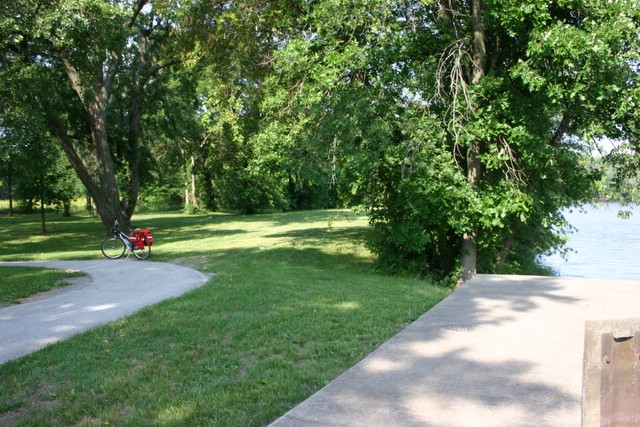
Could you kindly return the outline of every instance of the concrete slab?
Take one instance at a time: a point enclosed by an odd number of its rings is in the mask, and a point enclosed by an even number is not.
[[[432,426],[436,427],[455,426],[581,426],[583,356],[585,321],[640,317],[640,282],[521,276],[478,275],[341,376],[273,423],[272,427],[325,426]]]
[[[55,342],[98,325],[110,322],[139,310],[146,306],[180,295],[205,283],[209,276],[187,267],[167,263],[133,260],[52,261],[54,262],[0,263],[0,276],[2,272],[2,266],[17,266],[46,267],[84,271],[89,275],[88,279],[40,297],[33,298],[22,304],[0,308],[0,363],[22,356]]]

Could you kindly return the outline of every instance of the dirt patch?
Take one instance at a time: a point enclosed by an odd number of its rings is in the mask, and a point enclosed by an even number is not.
[[[11,427],[16,426],[23,417],[26,414],[27,410],[23,408],[20,408],[1,414],[0,415],[0,427]]]
[[[253,355],[249,355],[241,358],[240,361],[242,365],[239,369],[235,377],[238,379],[243,378],[247,375],[247,370],[250,369],[256,365],[257,365],[258,361],[257,357]]]
[[[30,407],[39,411],[49,411],[60,404],[57,398],[56,391],[58,387],[54,384],[46,383],[39,383],[36,391],[23,402],[22,405],[0,415],[0,427],[12,427],[18,425],[29,411]]]
[[[105,425],[104,421],[98,418],[86,416],[74,425],[79,426],[92,426]]]

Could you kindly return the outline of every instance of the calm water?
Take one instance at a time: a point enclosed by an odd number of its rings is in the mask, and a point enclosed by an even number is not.
[[[585,212],[576,211],[568,212],[564,215],[572,225],[578,229],[575,233],[569,235],[568,246],[576,251],[568,253],[565,260],[559,255],[555,255],[542,259],[544,264],[554,269],[560,276],[569,277],[581,277],[632,280],[640,280],[640,207],[626,208],[633,212],[631,218],[624,220],[617,217],[619,205],[611,203],[594,207],[589,205],[584,207]]]

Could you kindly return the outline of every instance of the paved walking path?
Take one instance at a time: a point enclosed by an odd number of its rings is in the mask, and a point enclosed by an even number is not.
[[[146,306],[181,295],[189,290],[202,285],[208,280],[208,276],[193,269],[172,264],[129,259],[124,260],[61,261],[17,263],[0,263],[0,275],[2,275],[2,266],[36,266],[85,271],[89,276],[71,285],[33,299],[26,303],[0,308],[0,363],[25,355],[49,344],[101,324],[107,323],[137,311]]]
[[[636,282],[540,277],[478,275],[334,381],[273,423],[271,427],[368,426],[402,427],[489,426],[551,426],[568,427],[581,425],[583,354],[585,320],[640,318],[640,282]]]

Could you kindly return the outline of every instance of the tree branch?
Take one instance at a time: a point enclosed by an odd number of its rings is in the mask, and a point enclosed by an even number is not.
[[[99,189],[93,179],[88,167],[83,158],[79,156],[64,126],[60,121],[45,105],[43,109],[50,130],[59,142],[68,159],[81,181],[85,186],[91,197],[95,199],[96,195],[99,194]]]
[[[58,55],[62,63],[66,73],[70,80],[72,86],[75,92],[76,92],[85,108],[87,107],[85,90],[82,84],[80,75],[77,69],[72,65],[68,59]]]
[[[151,77],[155,75],[162,70],[173,66],[182,63],[182,60],[175,58],[174,58],[162,64],[157,64],[150,68],[148,72],[147,73],[147,80]]]
[[[566,134],[572,122],[573,118],[573,114],[569,112],[564,114],[562,119],[549,142],[552,147],[558,146],[561,141],[562,137]]]
[[[148,2],[148,0],[138,0],[138,1],[134,8],[133,12],[134,12],[132,16],[128,22],[126,23],[125,28],[132,28],[135,23],[139,15],[144,7]]]

